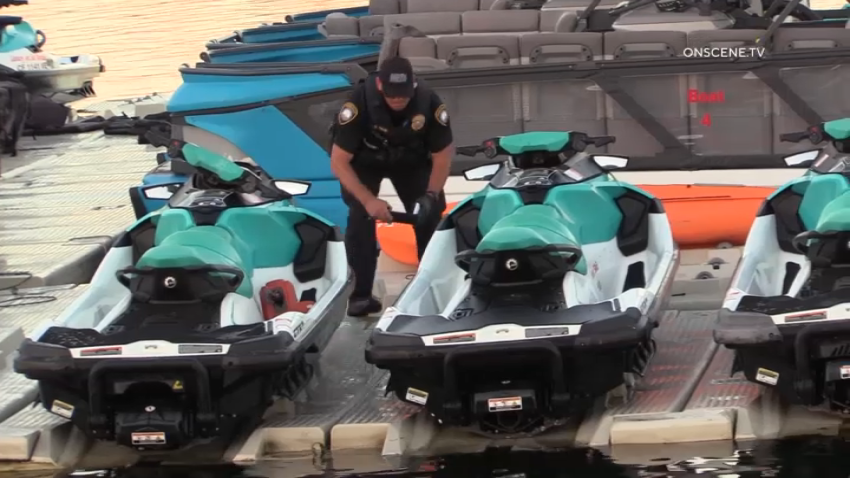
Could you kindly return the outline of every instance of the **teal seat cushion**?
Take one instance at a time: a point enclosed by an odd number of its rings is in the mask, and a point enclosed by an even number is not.
[[[172,234],[190,229],[195,227],[195,222],[190,212],[184,209],[168,209],[163,211],[159,216],[156,223],[155,239],[154,244],[158,245],[166,238]]]
[[[215,226],[202,226],[183,231],[173,233],[164,238],[161,243],[145,252],[138,261],[137,267],[168,268],[214,265],[234,267],[241,270],[246,275],[236,293],[248,297],[253,297],[253,287],[251,282],[252,270],[247,266],[234,245],[232,235],[227,231]]]
[[[850,192],[847,192],[830,201],[823,209],[818,220],[815,230],[819,232],[836,231],[850,231]]]
[[[492,251],[515,250],[552,245],[561,245],[581,247],[570,227],[571,223],[555,208],[545,205],[529,205],[520,208],[511,214],[497,221],[483,237],[476,248],[478,252]],[[583,257],[577,266],[575,270],[581,273],[586,273],[586,265]]]
[[[794,187],[795,191],[802,192],[803,198],[799,207],[799,215],[802,220],[806,230],[813,230],[818,228],[827,207],[832,201],[850,191],[850,186],[845,178],[839,174],[825,174],[827,175],[811,176],[807,182],[799,183]]]

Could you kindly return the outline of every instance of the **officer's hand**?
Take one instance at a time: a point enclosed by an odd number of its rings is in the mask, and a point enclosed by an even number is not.
[[[430,218],[436,215],[441,215],[442,211],[440,209],[440,197],[437,193],[429,192],[418,199],[416,202],[419,207],[417,214],[421,217],[426,217]]]
[[[389,204],[385,201],[378,198],[373,198],[364,205],[364,207],[371,218],[389,223],[392,222],[391,209]]]

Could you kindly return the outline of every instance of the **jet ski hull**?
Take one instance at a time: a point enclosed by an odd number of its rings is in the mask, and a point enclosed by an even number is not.
[[[70,420],[90,437],[119,443],[143,451],[158,451],[178,449],[205,439],[227,438],[257,423],[276,395],[295,396],[313,376],[315,351],[323,349],[344,318],[353,281],[350,275],[347,286],[333,297],[314,327],[296,340],[286,333],[273,333],[273,322],[223,327],[209,333],[189,334],[164,341],[131,330],[136,340],[129,341],[122,333],[106,334],[90,329],[52,327],[37,341],[26,339],[15,362],[15,371],[38,381],[42,405],[48,410]],[[154,357],[145,354],[155,355],[158,350],[167,350],[166,354]]]
[[[807,174],[787,183],[766,199],[753,223],[739,264],[726,295],[714,333],[714,341],[736,352],[733,372],[742,372],[748,380],[774,390],[788,404],[796,404],[844,413],[850,411],[850,293],[848,289],[848,214],[850,184],[845,174],[833,174],[831,170],[844,171],[843,156],[828,148],[799,153],[785,158],[789,165],[801,157],[810,159],[811,167]],[[838,134],[836,127],[846,124],[847,119],[824,123],[824,134]],[[800,138],[821,130],[819,126],[812,126]]]
[[[0,64],[22,73],[25,81],[33,93],[42,94],[49,97],[55,101],[63,104],[94,96],[93,80],[106,70],[99,57],[92,55],[58,56],[43,52],[35,53],[19,50],[8,53],[0,53]]]
[[[821,322],[777,325],[771,315],[748,312],[735,312],[724,309],[719,314],[718,325],[714,332],[715,341],[733,350],[736,354],[734,371],[741,371],[749,381],[772,388],[789,404],[812,406],[825,405],[829,408],[850,409],[850,389],[845,384],[850,377],[850,320],[833,320]],[[803,318],[826,316],[825,309],[812,309],[789,314]]]
[[[451,321],[441,317],[396,315],[389,330],[375,332],[367,345],[366,361],[391,372],[387,388],[401,400],[423,406],[443,424],[454,426],[475,426],[476,430],[490,434],[539,432],[585,412],[600,397],[642,374],[655,350],[651,335],[660,318],[661,300],[652,305],[649,315],[642,315],[636,307],[617,312],[607,304],[584,305],[546,314],[549,320],[538,323],[527,317],[541,313],[529,306],[522,328],[505,321],[506,315],[522,315],[518,309],[499,311]],[[514,336],[518,333],[526,338],[518,340],[498,340],[482,343],[473,342],[502,334]]]

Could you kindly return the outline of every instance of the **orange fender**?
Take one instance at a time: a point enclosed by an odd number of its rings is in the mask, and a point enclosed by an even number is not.
[[[769,187],[722,185],[714,186],[692,185],[638,185],[663,202],[675,239],[681,248],[713,246],[723,242],[728,242],[734,245],[743,245],[757,212],[766,197],[776,189]],[[411,225],[397,224],[378,224],[377,234],[382,251],[394,260],[409,265],[418,265],[414,234]],[[448,213],[457,203],[447,205],[444,215]]]

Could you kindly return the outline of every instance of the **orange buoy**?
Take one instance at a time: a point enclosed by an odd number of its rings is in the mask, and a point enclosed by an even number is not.
[[[722,185],[713,186],[693,185],[638,185],[663,202],[675,239],[681,248],[711,246],[726,242],[736,245],[744,244],[752,223],[759,208],[767,196],[776,189],[769,187]],[[414,266],[418,265],[414,232],[409,224],[379,224],[377,232],[380,245],[383,252],[398,262]],[[447,205],[444,215],[448,213],[457,203]]]

